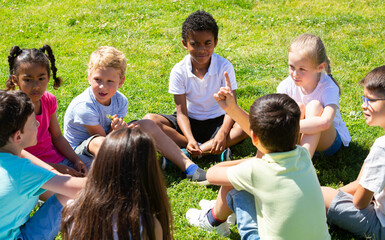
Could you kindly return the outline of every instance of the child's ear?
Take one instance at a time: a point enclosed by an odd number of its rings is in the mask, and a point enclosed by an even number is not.
[[[187,44],[182,38],[182,43],[185,49],[188,50]]]
[[[214,43],[214,48],[217,46],[218,40],[217,38]]]
[[[318,66],[318,71],[320,72],[325,69],[326,65],[326,62],[324,62],[319,65]]]
[[[20,144],[22,139],[21,136],[21,132],[22,131],[18,130],[12,135],[11,135],[9,140],[14,143],[16,144]]]
[[[254,130],[250,130],[251,134],[251,139],[254,146],[257,146],[259,142],[259,138],[257,136],[253,131]]]
[[[125,76],[124,75],[120,82],[118,88],[120,88],[123,84],[125,80]]]
[[[11,77],[11,81],[17,86],[19,86],[18,79],[16,75],[12,74]]]

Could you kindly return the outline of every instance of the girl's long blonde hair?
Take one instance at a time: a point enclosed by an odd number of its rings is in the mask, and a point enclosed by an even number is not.
[[[289,52],[299,51],[311,60],[316,67],[322,63],[326,63],[325,70],[327,74],[334,82],[338,86],[340,95],[341,93],[341,89],[338,83],[334,78],[331,73],[330,59],[327,56],[325,47],[322,41],[319,37],[312,34],[302,34],[293,41],[289,48]]]

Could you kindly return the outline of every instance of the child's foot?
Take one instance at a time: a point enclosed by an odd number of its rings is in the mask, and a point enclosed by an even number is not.
[[[211,209],[215,206],[216,200],[210,200],[202,199],[199,203],[200,208],[201,206],[202,211],[207,211]],[[232,213],[227,219],[227,223],[230,225],[235,225],[236,223],[236,217],[235,213]]]
[[[219,225],[215,227],[210,224],[207,217],[207,214],[210,209],[207,210],[189,209],[186,214],[186,217],[190,224],[198,227],[208,231],[214,231],[218,234],[225,237],[229,235],[230,233],[229,226],[227,222],[224,222]]]
[[[190,179],[192,182],[198,185],[203,185],[203,186],[211,184],[207,181],[206,176],[206,171],[198,167],[193,174],[190,174],[186,173],[186,178]]]
[[[226,161],[230,161],[232,157],[231,151],[230,148],[226,148],[220,155],[220,160],[221,162]]]

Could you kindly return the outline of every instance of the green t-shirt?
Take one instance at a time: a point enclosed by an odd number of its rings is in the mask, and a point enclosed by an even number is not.
[[[227,170],[227,175],[229,180],[236,190],[245,190],[254,195],[257,213],[258,229],[261,239],[278,240],[278,239],[287,240],[291,239],[296,240],[304,239],[321,240],[330,239],[326,219],[326,214],[324,202],[318,179],[307,149],[297,145],[297,148],[288,152],[265,154],[262,159],[254,158],[232,167]]]

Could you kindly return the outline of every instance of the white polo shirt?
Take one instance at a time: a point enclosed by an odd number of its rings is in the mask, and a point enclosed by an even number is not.
[[[214,94],[218,92],[221,87],[225,87],[226,81],[225,82],[224,72],[226,71],[230,78],[232,91],[233,90],[237,89],[237,86],[234,69],[231,63],[226,59],[214,53],[211,55],[211,62],[208,70],[203,79],[200,79],[192,73],[192,68],[190,55],[185,56],[183,60],[176,64],[171,71],[169,83],[169,93],[176,95],[186,94],[188,117],[198,120],[203,120],[215,118],[225,114],[225,112],[217,103],[213,96]]]

